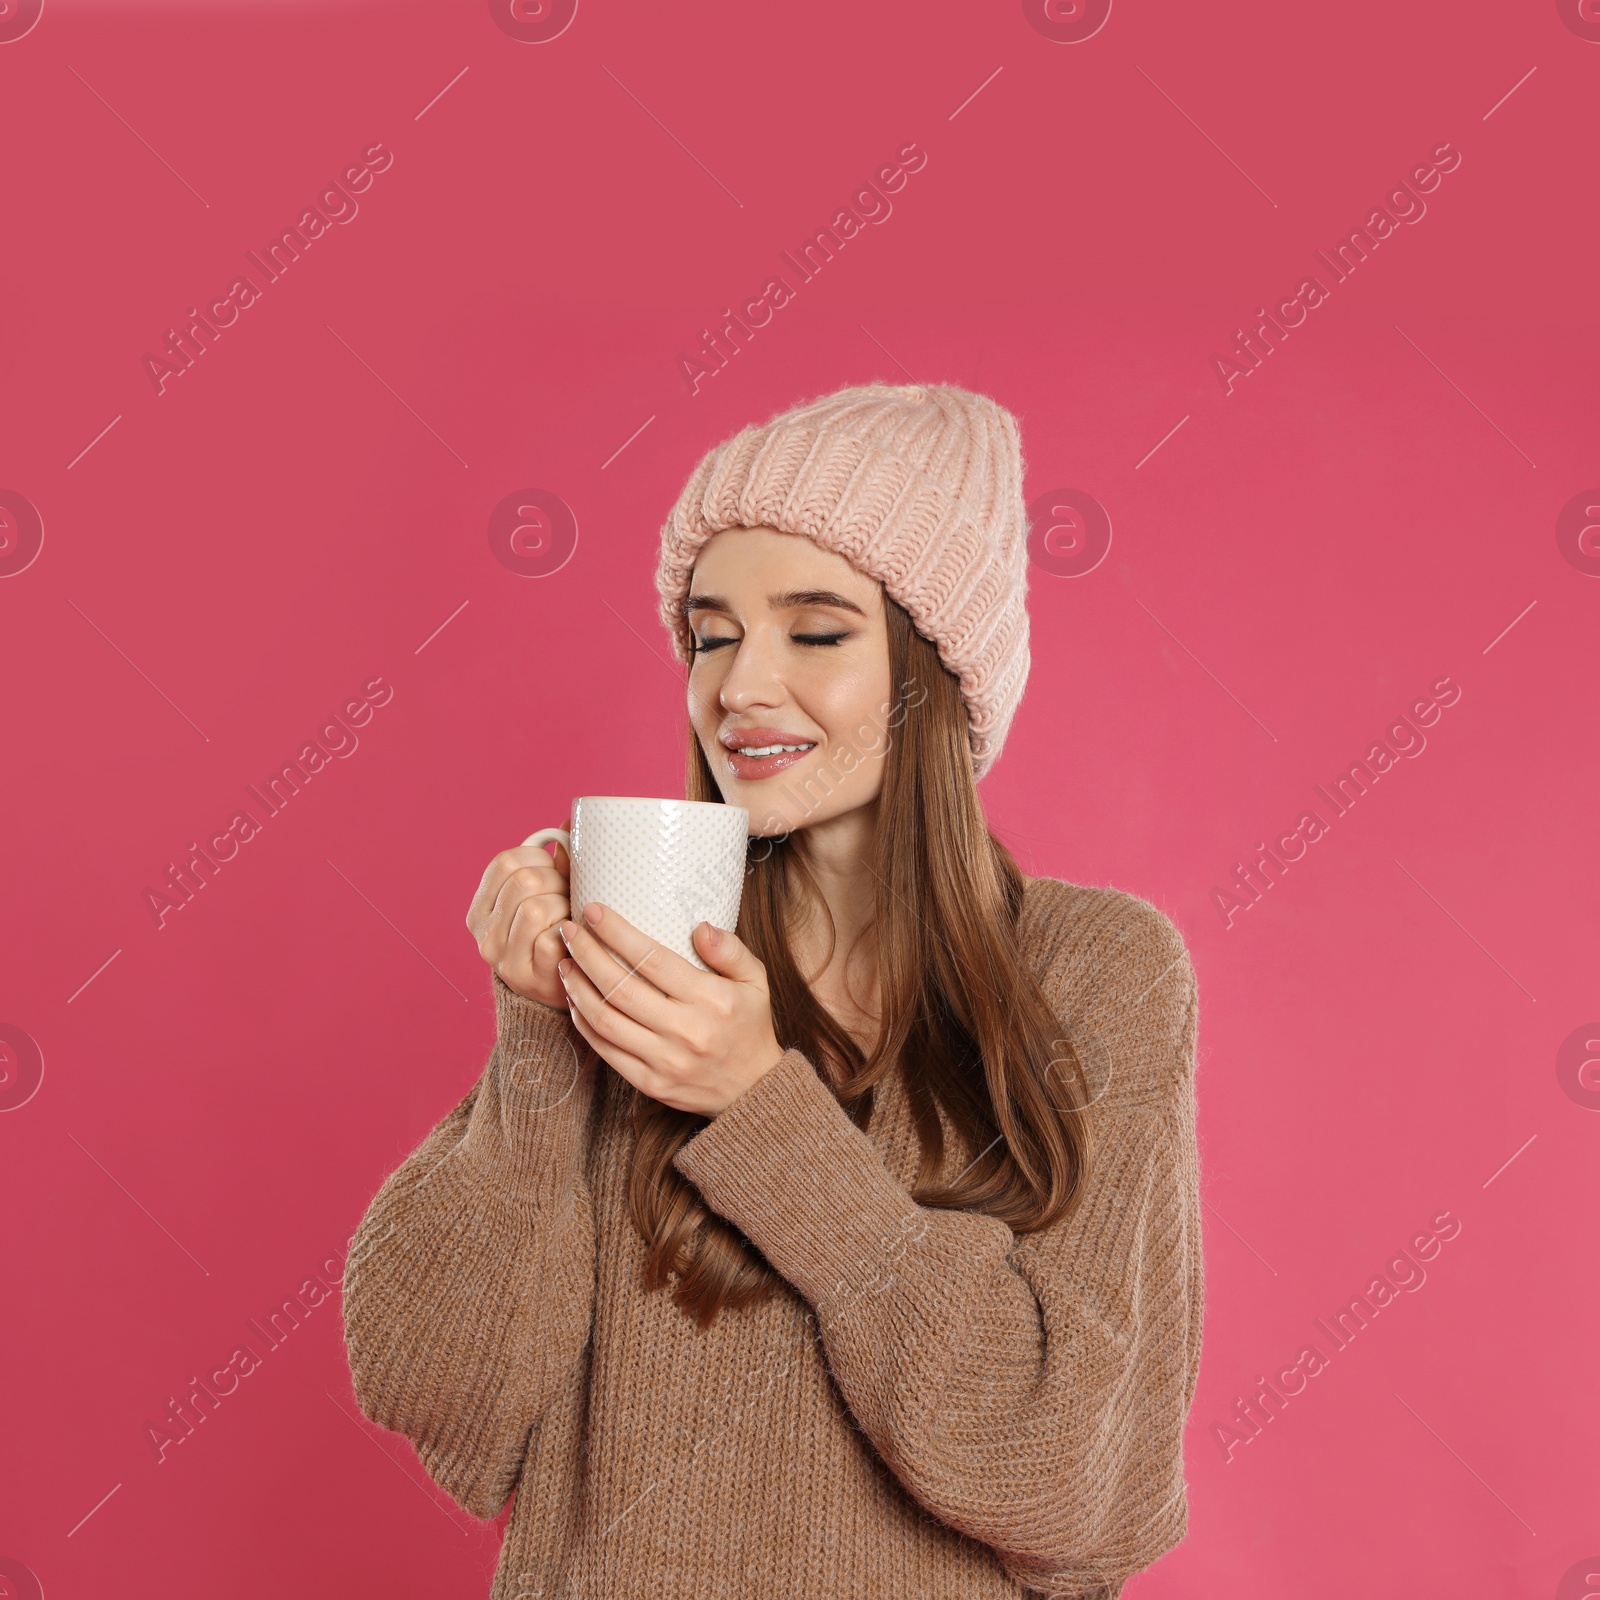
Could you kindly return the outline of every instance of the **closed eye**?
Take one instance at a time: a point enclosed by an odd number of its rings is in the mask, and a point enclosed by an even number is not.
[[[850,637],[849,631],[830,634],[791,634],[793,641],[812,646],[829,646],[836,645]],[[703,654],[740,641],[731,637],[715,637],[702,640],[691,639],[691,648],[695,654]]]

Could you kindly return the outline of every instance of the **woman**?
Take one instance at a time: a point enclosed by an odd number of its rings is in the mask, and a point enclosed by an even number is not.
[[[466,919],[493,974],[498,1038],[480,1081],[385,1183],[364,1218],[346,1264],[344,1319],[355,1388],[365,1415],[410,1437],[430,1475],[465,1509],[487,1520],[517,1488],[492,1597],[882,1597],[1117,1596],[1126,1576],[1177,1544],[1188,1526],[1181,1435],[1197,1377],[1203,1296],[1194,1106],[1196,980],[1181,937],[1165,915],[1132,894],[1025,875],[986,826],[974,786],[998,754],[1027,677],[1026,527],[1017,423],[992,400],[947,386],[846,388],[739,434],[701,461],[664,528],[657,578],[663,619],[689,669],[689,798],[748,807],[752,838],[738,934],[695,929],[707,972],[656,946],[610,907],[571,919],[565,853],[511,848],[491,861]]]

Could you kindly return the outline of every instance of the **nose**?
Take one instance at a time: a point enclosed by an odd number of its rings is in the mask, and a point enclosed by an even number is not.
[[[720,698],[723,708],[732,713],[743,714],[753,707],[769,707],[781,704],[786,698],[786,691],[778,667],[778,657],[775,643],[766,637],[768,629],[748,628],[743,638],[730,649],[734,657],[720,688]]]

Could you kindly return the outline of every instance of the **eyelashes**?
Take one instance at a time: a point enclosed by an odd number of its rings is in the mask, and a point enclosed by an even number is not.
[[[798,634],[789,636],[796,642],[815,647],[823,647],[837,645],[851,636],[847,631],[830,634]],[[702,641],[691,638],[691,650],[694,655],[699,656],[739,641],[732,638],[709,639]]]

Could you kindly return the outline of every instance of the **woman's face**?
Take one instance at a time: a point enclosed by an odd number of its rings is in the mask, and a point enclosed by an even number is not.
[[[798,830],[874,803],[882,785],[882,759],[890,743],[890,673],[883,586],[808,538],[761,527],[723,529],[701,547],[692,574],[686,614],[696,647],[689,679],[690,718],[725,802],[749,809],[751,834],[769,836]],[[804,746],[761,756],[742,753],[774,745]]]

